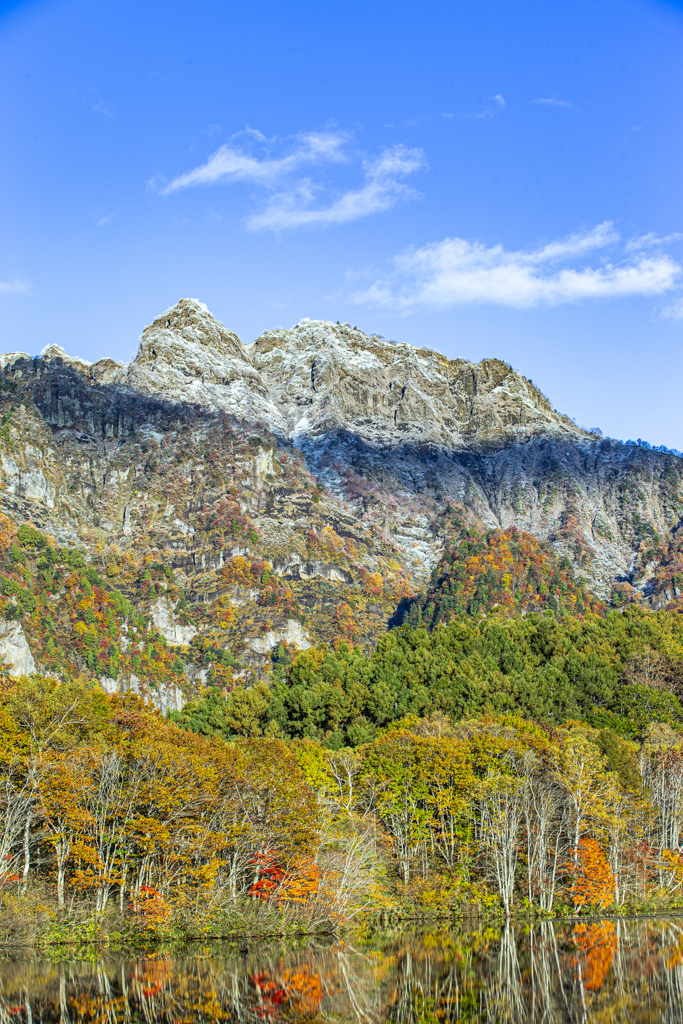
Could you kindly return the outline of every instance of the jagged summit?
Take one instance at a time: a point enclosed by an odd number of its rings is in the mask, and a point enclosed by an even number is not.
[[[277,409],[267,398],[267,388],[260,375],[255,369],[239,337],[214,318],[205,305],[197,300],[185,298],[160,315],[143,331],[138,352],[132,362],[109,374],[107,383],[120,385],[128,390],[185,404],[195,404],[256,421],[265,421],[281,432],[284,426]]]
[[[183,359],[184,369],[196,375],[205,377],[215,363],[216,357],[229,357],[244,361],[249,361],[242,343],[237,335],[230,331],[211,314],[206,305],[194,299],[185,298],[161,314],[143,331],[138,352],[134,361],[137,365],[151,365],[159,360],[170,361],[179,356]]]
[[[375,444],[392,447],[406,442],[435,444],[457,450],[498,447],[539,434],[577,438],[585,435],[569,418],[559,415],[534,385],[499,359],[486,359],[476,364],[462,359],[450,360],[432,349],[387,341],[376,335],[369,336],[347,324],[335,324],[328,321],[301,321],[291,329],[266,332],[248,348],[254,367],[259,370],[293,437],[319,435],[339,427]]]
[[[248,347],[197,299],[184,298],[156,318],[143,332],[137,356],[129,365],[104,359],[93,365],[73,359],[55,345],[43,354],[106,383],[152,397],[219,410],[265,425],[276,433],[294,439],[315,438],[342,430],[372,445],[393,448],[406,444],[430,444],[457,451],[490,451],[534,437],[546,436],[576,440],[587,436],[571,420],[557,413],[536,387],[502,360],[488,358],[476,364],[463,359],[450,360],[436,351],[367,335],[346,323],[304,319],[292,328],[267,331]]]

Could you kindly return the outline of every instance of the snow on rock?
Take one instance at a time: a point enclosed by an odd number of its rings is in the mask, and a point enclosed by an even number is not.
[[[294,439],[317,438],[341,430],[372,444],[393,448],[407,443],[434,444],[460,451],[481,447],[496,448],[541,434],[578,440],[587,434],[566,417],[559,415],[531,382],[501,360],[487,359],[475,364],[464,359],[451,360],[430,349],[389,342],[346,325],[322,321],[303,321],[292,328],[265,332],[252,345],[244,346],[238,337],[212,316],[202,302],[184,298],[145,328],[135,360],[125,366],[105,359],[91,366],[53,345],[44,351],[44,360],[58,360],[98,380],[147,395],[228,412]],[[262,476],[272,472],[267,453],[262,453],[256,469]]]
[[[34,522],[57,538],[88,546],[93,527],[126,549],[143,534],[184,558],[183,578],[221,568],[226,557],[250,553],[244,544],[219,550],[194,534],[193,517],[182,514],[157,489],[160,482],[132,461],[139,441],[166,449],[159,461],[185,463],[188,457],[176,425],[186,410],[172,408],[183,403],[233,415],[248,429],[274,431],[281,449],[294,440],[311,474],[339,500],[311,504],[309,492],[289,496],[283,451],[250,437],[248,452],[233,450],[235,478],[240,477],[261,535],[259,555],[267,554],[279,574],[303,580],[323,578],[335,586],[354,584],[346,562],[307,561],[302,537],[315,517],[363,545],[362,562],[371,569],[373,544],[366,545],[368,529],[416,579],[428,576],[444,543],[437,514],[447,503],[464,508],[488,529],[514,526],[550,540],[558,551],[574,560],[577,538],[590,558],[582,570],[598,594],[607,594],[615,577],[634,578],[640,543],[623,505],[635,508],[631,480],[638,478],[638,515],[665,537],[678,525],[683,504],[683,475],[677,456],[596,437],[556,412],[534,384],[501,360],[449,359],[430,349],[389,342],[345,324],[303,319],[292,329],[276,328],[247,347],[197,300],[183,299],[144,330],[136,358],[128,365],[103,358],[91,366],[50,345],[39,360],[17,351],[0,357],[3,375],[17,393],[0,462],[0,500],[11,514]],[[194,627],[179,627],[170,608],[159,606],[156,623],[172,644],[187,643]],[[187,498],[204,471],[195,457],[183,470]],[[220,416],[202,415],[208,435]],[[259,637],[251,642],[272,647],[278,638]],[[247,591],[235,595],[235,604],[256,596]],[[651,588],[649,576],[640,574],[638,587]]]
[[[183,626],[177,623],[174,614],[173,603],[167,597],[159,597],[150,606],[152,620],[155,626],[168,642],[175,645],[187,645],[197,633],[197,629],[191,625]]]
[[[5,369],[11,366],[16,362],[22,360],[30,360],[33,358],[29,354],[22,352],[14,352],[12,353],[0,354],[0,368]]]
[[[62,364],[67,366],[81,373],[89,374],[92,363],[80,357],[75,357],[71,356],[60,346],[54,344],[45,347],[41,352],[41,357],[44,361],[48,362],[60,360]]]
[[[0,662],[10,665],[9,674],[13,676],[28,675],[36,671],[36,666],[22,627],[18,621],[0,621]]]
[[[269,393],[287,421],[288,434],[297,440],[303,436],[318,437],[338,428],[371,443],[393,447],[407,442],[439,444],[462,451],[475,443],[497,446],[540,432],[569,436],[584,435],[568,418],[559,415],[533,384],[500,360],[488,359],[476,364],[463,359],[451,360],[429,349],[388,342],[375,335],[368,336],[356,328],[326,321],[304,321],[289,330],[280,329],[264,333],[248,350],[253,363],[269,387]]]
[[[300,650],[306,650],[311,646],[308,632],[295,620],[289,619],[284,629],[271,630],[259,637],[248,640],[247,644],[254,653],[263,654],[267,653],[282,641],[292,644],[296,644]]]
[[[143,332],[138,353],[132,363],[111,374],[109,381],[152,396],[162,396],[167,400],[200,405],[254,420],[264,420],[282,427],[282,419],[278,410],[268,398],[268,389],[260,374],[254,367],[240,339],[210,314],[204,304],[192,299],[182,299],[176,305],[159,316]]]

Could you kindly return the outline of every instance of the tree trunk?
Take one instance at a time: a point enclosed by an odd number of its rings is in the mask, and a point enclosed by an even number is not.
[[[23,846],[24,862],[21,889],[22,896],[26,894],[28,882],[28,878],[30,867],[30,831],[32,816],[30,808],[27,812],[24,830]]]

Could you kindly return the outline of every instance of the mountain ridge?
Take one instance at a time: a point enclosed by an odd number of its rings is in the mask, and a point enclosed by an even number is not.
[[[279,644],[300,646],[346,639],[370,648],[392,620],[398,602],[422,589],[449,541],[449,509],[478,530],[519,528],[550,544],[601,601],[615,593],[656,606],[678,598],[681,571],[676,538],[683,518],[683,461],[675,455],[597,437],[555,411],[536,386],[501,360],[449,360],[434,351],[368,336],[347,324],[311,321],[265,333],[248,346],[195,300],[182,300],[145,327],[136,357],[128,365],[105,358],[91,364],[50,345],[39,358],[16,352],[0,357],[0,508],[14,524],[31,523],[62,544],[83,550],[104,579],[122,580],[125,599],[185,658],[184,685],[190,690],[207,677],[202,653],[179,641],[190,635],[233,653],[247,676],[265,673]],[[169,567],[164,608],[141,585],[146,562]],[[32,648],[34,661],[41,665],[41,650]]]

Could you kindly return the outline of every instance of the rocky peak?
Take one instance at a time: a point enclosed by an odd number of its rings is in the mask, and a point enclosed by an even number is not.
[[[597,439],[557,413],[535,386],[501,359],[451,360],[428,348],[391,343],[346,325],[314,320],[268,332],[246,347],[198,302],[185,299],[145,328],[137,357],[127,366],[105,358],[90,365],[51,345],[38,360],[20,352],[0,356],[0,509],[13,523],[34,523],[67,551],[75,545],[92,554],[105,586],[115,586],[183,654],[186,687],[208,680],[202,650],[191,639],[229,648],[260,672],[274,643],[333,643],[336,637],[372,645],[401,601],[426,578],[462,527],[520,529],[548,540],[605,599],[616,582],[623,597],[682,601],[683,461],[674,455]],[[35,663],[59,671],[63,649],[82,672],[84,650],[73,627],[82,593],[65,586],[70,558],[50,581],[31,554],[32,580],[64,643],[48,650],[42,610],[23,618]],[[133,641],[122,625],[117,657],[91,656],[89,671],[120,671],[112,686],[138,686],[144,668],[152,684],[175,687],[180,679],[177,656],[139,669],[132,660]],[[21,635],[4,635],[0,608],[0,656],[19,668]],[[5,547],[4,567],[13,581],[15,569]]]
[[[220,410],[266,427],[291,439],[316,438],[342,430],[369,444],[386,448],[430,444],[453,451],[487,452],[539,436],[574,440],[587,437],[573,422],[557,413],[533,384],[500,359],[485,359],[476,364],[463,359],[451,360],[431,349],[390,342],[377,335],[369,336],[348,324],[306,319],[292,328],[267,331],[248,347],[212,315],[204,304],[193,299],[183,299],[155,319],[143,332],[135,360],[125,366],[104,358],[94,365],[69,357],[60,347],[49,346],[42,359],[70,367],[99,382],[168,401]]]
[[[253,364],[260,372],[293,437],[316,436],[336,428],[351,432],[368,442],[393,447],[408,442],[431,443],[457,450],[496,448],[538,434],[573,437],[586,436],[569,419],[557,413],[533,384],[501,360],[487,359],[475,364],[462,359],[451,360],[430,349],[389,342],[376,335],[368,336],[350,325],[319,321],[303,321],[289,330],[280,329],[264,333],[249,349]]]
[[[136,358],[117,375],[109,373],[108,381],[148,395],[186,404],[195,404],[255,420],[263,420],[281,428],[279,413],[266,398],[267,389],[238,336],[212,316],[205,305],[193,299],[181,299],[177,304],[156,318],[143,332]]]
[[[78,372],[89,375],[91,364],[90,362],[79,357],[72,357],[60,346],[53,344],[45,348],[41,353],[41,357],[44,362],[57,362],[61,365],[65,365]]]
[[[185,298],[157,317],[143,332],[138,353],[133,363],[137,368],[145,366],[157,367],[167,363],[179,368],[188,375],[224,383],[226,365],[230,367],[232,359],[248,363],[249,359],[238,336],[229,330],[212,315],[204,304],[194,299]]]

